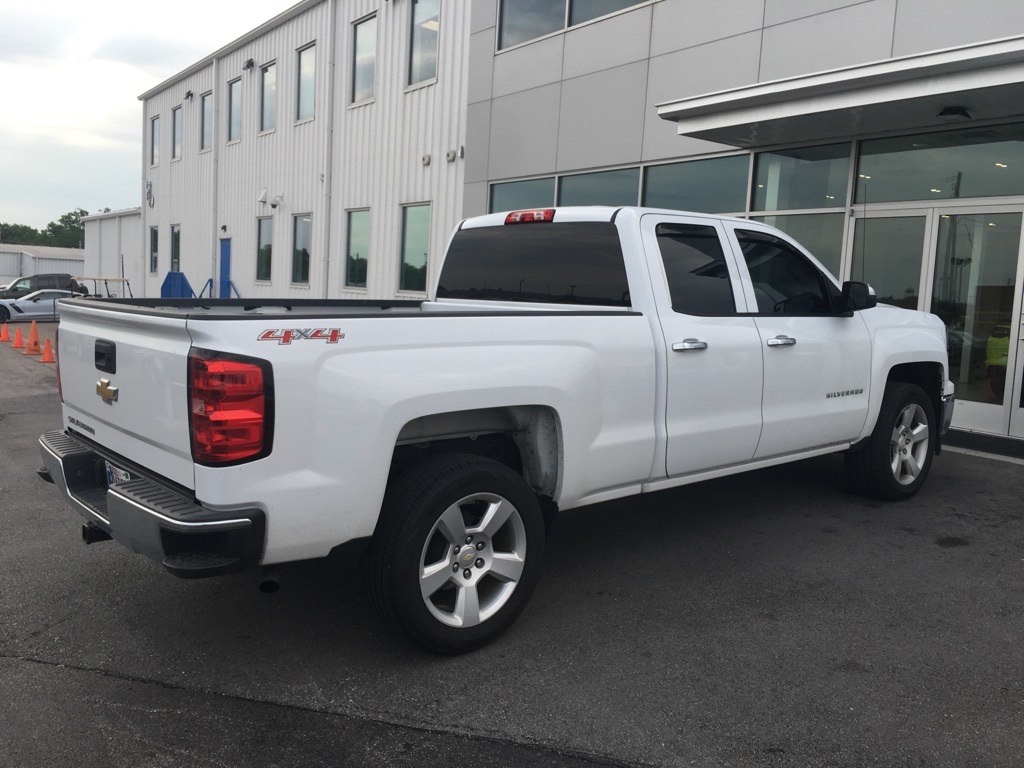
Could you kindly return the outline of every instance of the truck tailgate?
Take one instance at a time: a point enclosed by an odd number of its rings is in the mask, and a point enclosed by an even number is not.
[[[131,457],[132,461],[186,488],[194,488],[194,472],[190,441],[188,395],[188,354],[192,344],[184,317],[141,312],[126,313],[105,308],[101,303],[67,302],[61,304],[58,360],[63,401],[64,426],[111,453]]]

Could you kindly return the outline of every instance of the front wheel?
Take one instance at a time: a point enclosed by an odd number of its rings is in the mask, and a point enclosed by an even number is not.
[[[866,445],[846,453],[846,468],[853,485],[860,491],[878,498],[893,500],[908,498],[919,490],[928,475],[934,453],[936,432],[932,403],[920,387],[905,382],[891,382],[887,387],[875,427]]]
[[[545,535],[544,519],[536,497],[523,478],[501,463],[473,455],[451,454],[425,459],[394,482],[387,493],[369,559],[370,596],[379,614],[389,624],[405,633],[420,646],[437,653],[457,654],[488,644],[508,628],[524,608],[538,580]]]
[[[0,306],[0,323],[6,323],[10,318],[10,314],[7,308],[3,306]]]

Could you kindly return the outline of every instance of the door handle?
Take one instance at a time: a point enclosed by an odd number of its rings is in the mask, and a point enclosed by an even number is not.
[[[699,352],[703,349],[708,349],[708,343],[699,339],[683,339],[682,341],[678,341],[672,345],[672,350],[675,352]]]
[[[775,337],[767,340],[767,344],[769,347],[788,346],[794,346],[798,341],[794,338],[783,335],[779,335]]]

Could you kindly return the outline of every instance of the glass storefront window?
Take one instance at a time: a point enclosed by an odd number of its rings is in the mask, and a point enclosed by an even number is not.
[[[793,149],[756,155],[753,209],[758,211],[811,209],[845,206],[848,180],[851,144],[841,144]]]
[[[839,275],[841,262],[844,220],[844,213],[826,213],[824,214],[802,214],[753,217],[757,220],[781,230],[798,242],[813,255],[835,276]]]
[[[1022,217],[1020,213],[990,214],[940,215],[931,311],[946,322],[950,377],[955,383],[957,399],[996,404],[1003,404],[1011,337],[1015,337],[1012,311]]]
[[[874,288],[879,302],[911,309],[917,309],[926,221],[924,216],[899,217],[860,219],[856,221],[852,257],[851,280],[867,282]]]
[[[632,168],[561,177],[558,205],[636,205],[639,192],[639,168]]]
[[[746,208],[746,192],[748,183],[749,155],[734,156],[654,166],[646,168],[643,195],[643,206],[698,212],[711,213],[743,212]]]
[[[549,207],[555,204],[555,177],[544,178],[497,184],[492,185],[491,191],[490,212],[496,212],[541,207]]]
[[[939,200],[1024,194],[1024,123],[1007,126],[968,128],[956,131],[879,139],[862,142],[861,147],[855,198],[856,203],[873,203],[912,200]]]
[[[502,0],[500,12],[499,48],[503,49],[564,29],[566,8],[563,2],[551,2],[551,0]]]

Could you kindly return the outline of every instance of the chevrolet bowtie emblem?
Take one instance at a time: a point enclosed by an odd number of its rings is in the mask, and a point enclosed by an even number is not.
[[[96,387],[96,394],[102,398],[105,403],[110,404],[118,400],[119,387],[111,386],[109,379],[104,378],[98,381]]]

